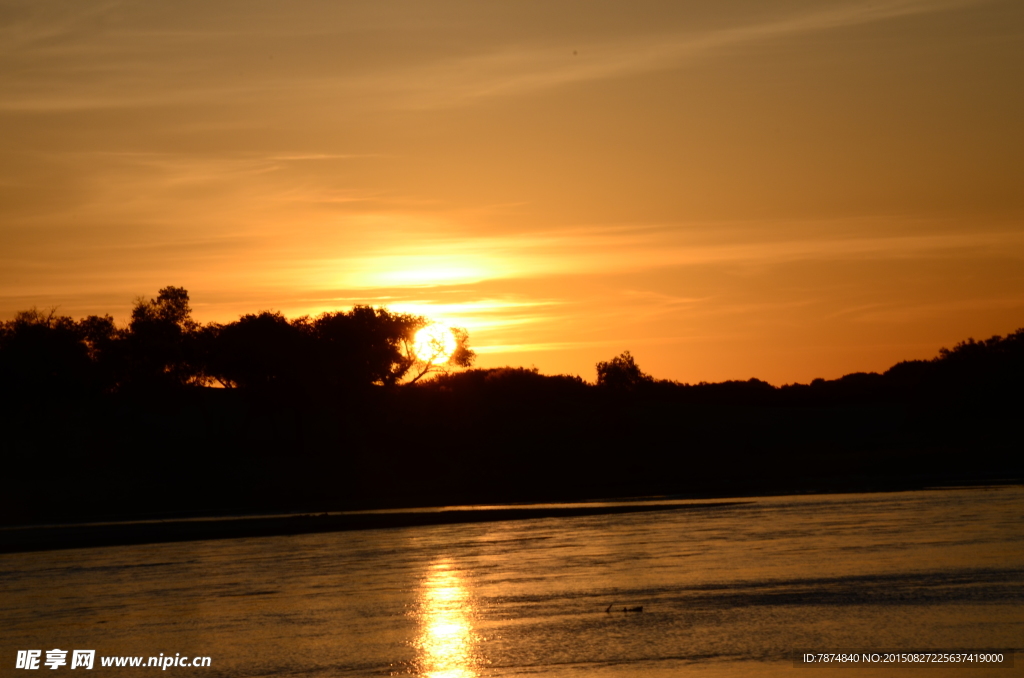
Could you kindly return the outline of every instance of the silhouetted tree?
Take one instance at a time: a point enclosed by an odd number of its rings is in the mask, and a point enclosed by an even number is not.
[[[349,311],[328,312],[314,318],[304,317],[289,320],[279,313],[266,312],[244,316],[234,323],[207,326],[200,334],[200,341],[205,347],[204,374],[226,386],[247,389],[341,393],[374,385],[392,386],[402,382],[419,360],[412,350],[413,336],[429,322],[421,316],[391,312],[383,308],[357,306]],[[447,364],[468,366],[474,356],[468,348],[468,334],[463,330],[456,330],[457,349]]]
[[[160,290],[156,299],[138,299],[132,311],[130,323],[122,341],[121,350],[123,360],[121,386],[148,388],[176,387],[191,383],[199,383],[202,372],[197,339],[200,325],[192,319],[188,293],[184,288],[167,287]]]
[[[72,318],[56,314],[56,309],[45,312],[34,309],[18,313],[12,321],[0,323],[0,382],[12,393],[31,393],[46,395],[80,391],[89,387],[93,377],[89,352],[84,340],[82,328]]]
[[[980,367],[1019,368],[1024,360],[1024,327],[1005,337],[996,335],[986,340],[976,341],[972,338],[958,343],[951,349],[941,348],[935,362],[944,365],[962,365],[975,369]]]
[[[977,341],[971,339],[958,343],[952,349],[940,348],[939,356],[932,361],[933,369],[924,385],[932,398],[939,398],[946,402],[972,408],[1007,407],[1024,399],[1024,389],[1020,388],[1024,380],[1024,327],[1004,338],[998,335],[985,340]]]
[[[263,391],[275,389],[292,390],[302,385],[310,369],[315,367],[310,354],[312,339],[305,319],[292,323],[279,313],[266,311],[258,314],[248,314],[227,325],[210,325],[204,328],[201,340],[205,349],[204,374],[224,386]]]
[[[410,346],[416,331],[427,324],[427,320],[420,316],[390,312],[386,309],[360,305],[347,312],[324,313],[310,322],[311,332],[316,341],[317,358],[323,370],[323,376],[332,387],[341,389],[374,384],[393,385],[401,381],[415,362]]]
[[[463,328],[452,327],[445,329],[451,333],[456,347],[447,358],[442,360],[446,352],[442,338],[432,339],[428,342],[431,346],[427,356],[420,356],[410,353],[410,348],[406,344],[406,352],[414,359],[413,364],[417,366],[416,373],[408,383],[412,384],[417,383],[425,376],[432,373],[450,374],[451,369],[459,367],[466,368],[470,367],[475,359],[476,353],[469,347],[467,330]]]
[[[598,362],[596,366],[598,386],[619,391],[632,391],[644,384],[653,383],[653,377],[642,372],[629,351],[624,352],[608,361]]]

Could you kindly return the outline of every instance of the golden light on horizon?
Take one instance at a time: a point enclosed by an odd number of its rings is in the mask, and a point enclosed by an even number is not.
[[[413,351],[418,359],[423,362],[438,365],[447,363],[457,348],[457,341],[450,327],[436,322],[419,329],[414,338]]]
[[[421,629],[416,641],[418,673],[429,678],[475,678],[478,674],[477,668],[481,661],[476,649],[477,637],[472,627],[473,602],[460,574],[446,559],[432,564],[424,581],[420,595],[418,613]]]
[[[422,3],[405,13],[385,5],[296,1],[285,18],[271,6],[157,4],[129,0],[100,6],[71,3],[54,13],[27,3],[0,26],[6,49],[0,55],[0,125],[12,131],[0,157],[0,320],[36,306],[75,316],[110,314],[124,323],[134,298],[173,284],[188,289],[198,321],[224,323],[265,308],[300,317],[365,304],[425,315],[468,330],[480,367],[535,366],[543,372],[592,376],[594,364],[629,348],[652,375],[689,382],[760,378],[779,384],[886,369],[902,359],[927,359],[959,340],[1009,333],[1024,324],[1024,101],[1018,86],[1024,4],[1010,0],[795,0],[785,3],[642,0],[638,6],[613,3],[590,6],[584,19],[572,3]]]

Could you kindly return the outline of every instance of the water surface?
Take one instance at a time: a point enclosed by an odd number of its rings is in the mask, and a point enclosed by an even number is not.
[[[1021,660],[1012,668],[794,669],[791,655],[799,650],[884,649],[1018,649],[1024,648],[1024,487],[1001,487],[880,494],[758,498],[744,504],[680,511],[560,518],[1,555],[0,665],[7,676],[18,649],[96,649],[99,655],[204,655],[212,657],[211,668],[168,668],[168,674],[218,676],[427,676],[449,678],[497,676],[561,677],[795,675],[799,676],[1022,675]],[[151,674],[157,669],[97,668],[101,674]],[[621,611],[640,605],[643,613]]]

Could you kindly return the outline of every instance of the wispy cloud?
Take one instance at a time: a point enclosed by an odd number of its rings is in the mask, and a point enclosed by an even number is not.
[[[573,350],[588,347],[599,347],[609,345],[609,340],[585,342],[581,341],[573,342],[538,342],[514,344],[502,344],[478,346],[473,349],[478,353],[484,355],[524,353]]]
[[[393,311],[421,315],[454,326],[471,326],[477,330],[488,331],[532,324],[543,321],[558,311],[557,307],[564,305],[564,301],[545,299],[499,298],[480,298],[470,294],[462,300],[456,301],[421,300],[417,299],[395,300],[387,305]]]
[[[339,154],[317,153],[295,153],[291,154],[272,155],[267,157],[268,160],[293,161],[333,160],[346,159],[357,159],[371,157],[384,157],[383,154]]]
[[[641,73],[677,67],[689,61],[715,53],[802,35],[952,9],[984,2],[989,0],[882,0],[872,3],[844,2],[827,6],[817,4],[800,12],[732,27],[698,31],[690,30],[642,35],[623,40],[596,41],[581,45],[570,53],[564,44],[534,46],[512,45],[495,51],[424,63],[415,67],[349,79],[346,84],[361,89],[374,90],[407,106],[429,108],[463,104],[482,98],[518,95],[574,83],[625,77]],[[326,87],[339,84],[323,82],[319,86]]]
[[[632,31],[632,35],[576,33],[567,29],[545,37],[487,31],[492,40],[474,42],[461,22],[435,19],[431,28],[436,36],[450,35],[460,50],[446,50],[427,40],[421,47],[386,45],[394,57],[382,60],[345,52],[341,58],[323,59],[318,51],[303,47],[303,41],[319,44],[328,37],[345,43],[391,32],[397,39],[414,31],[379,23],[402,21],[388,13],[350,25],[351,17],[341,13],[319,24],[297,25],[247,7],[245,20],[229,26],[223,19],[164,25],[169,18],[140,4],[122,13],[118,2],[83,10],[75,3],[68,4],[60,17],[31,12],[0,25],[0,65],[6,64],[0,82],[5,92],[0,111],[61,110],[131,107],[258,104],[317,101],[343,110],[390,107],[432,108],[461,105],[483,98],[518,95],[574,83],[615,78],[675,67],[710,54],[813,33],[954,9],[991,0],[840,0],[769,15],[754,2],[729,26],[679,25]],[[286,68],[271,67],[271,47],[276,41],[288,42],[291,55],[306,54]]]
[[[871,222],[872,229],[849,229],[849,223],[785,224],[779,229],[792,235],[765,238],[775,230],[762,228],[760,236],[751,230],[742,242],[707,242],[707,225],[704,229],[682,228],[611,228],[573,229],[515,236],[410,240],[397,247],[369,248],[357,257],[309,262],[319,270],[310,274],[331,277],[332,284],[348,288],[417,287],[473,283],[493,279],[526,278],[556,275],[610,274],[670,267],[704,265],[775,265],[804,260],[893,259],[948,255],[957,251],[998,252],[1005,256],[1024,256],[1024,233],[1015,230],[972,233],[879,234],[879,223]]]

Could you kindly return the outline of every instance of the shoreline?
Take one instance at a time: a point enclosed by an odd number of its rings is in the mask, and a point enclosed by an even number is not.
[[[630,504],[597,506],[589,505],[531,508],[491,508],[467,509],[455,507],[430,511],[384,512],[333,514],[300,514],[288,516],[178,520],[7,528],[0,531],[0,554],[193,541],[279,536],[436,525],[473,523],[555,517],[569,517],[678,510],[712,509],[750,503],[742,500],[679,504]]]
[[[178,542],[280,536],[437,525],[462,524],[557,517],[569,517],[669,511],[710,510],[747,504],[768,497],[857,494],[969,489],[1023,485],[1024,479],[968,479],[957,482],[864,487],[828,488],[800,491],[787,491],[695,497],[663,496],[602,499],[579,502],[565,501],[535,502],[523,505],[484,504],[372,509],[335,512],[310,512],[279,514],[218,515],[185,517],[180,514],[174,517],[83,523],[16,525],[0,527],[0,555],[6,554]]]

